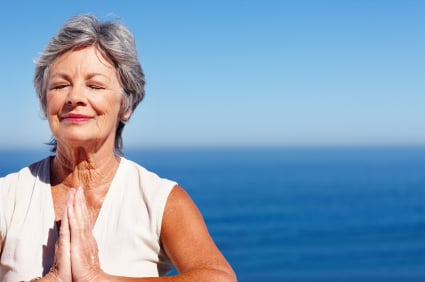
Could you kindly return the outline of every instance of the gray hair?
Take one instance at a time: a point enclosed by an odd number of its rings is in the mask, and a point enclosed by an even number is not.
[[[98,50],[112,62],[116,70],[123,92],[123,104],[120,114],[122,115],[130,110],[133,112],[144,97],[145,93],[144,87],[145,83],[145,77],[140,63],[138,59],[136,47],[134,38],[131,32],[123,24],[115,22],[100,22],[95,16],[89,15],[78,15],[67,21],[58,32],[50,41],[35,63],[34,86],[44,115],[46,115],[47,94],[46,91],[50,66],[57,58],[66,52],[77,48],[81,48],[95,45]],[[123,143],[122,140],[122,133],[126,120],[120,120],[119,124],[116,130],[115,143],[115,151],[122,154]],[[57,144],[54,138],[49,144],[53,146],[52,151],[56,151]]]

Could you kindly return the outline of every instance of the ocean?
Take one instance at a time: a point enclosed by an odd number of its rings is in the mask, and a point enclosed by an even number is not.
[[[189,192],[201,211],[213,238],[236,272],[240,281],[398,281],[402,282],[425,281],[425,147],[409,148],[276,148],[234,149],[152,149],[126,151],[126,157],[167,178],[175,180]],[[0,151],[0,176],[18,169],[47,155],[47,151]]]

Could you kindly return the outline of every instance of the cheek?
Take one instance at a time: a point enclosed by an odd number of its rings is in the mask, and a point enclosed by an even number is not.
[[[47,98],[45,108],[45,115],[49,124],[49,125],[52,129],[56,127],[59,123],[59,118],[58,116],[61,110],[62,106],[61,102],[57,98],[53,98],[50,96],[45,97]]]
[[[57,96],[56,97],[53,95],[47,95],[46,100],[46,104],[45,108],[46,110],[46,115],[49,116],[49,115],[57,113],[60,109],[62,104],[62,101],[59,100]]]
[[[95,111],[100,112],[109,116],[118,116],[121,109],[121,98],[114,95],[112,97],[112,95],[108,97],[99,97],[92,100],[92,105]]]

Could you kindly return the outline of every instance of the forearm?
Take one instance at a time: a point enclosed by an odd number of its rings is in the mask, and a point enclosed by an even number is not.
[[[163,282],[176,282],[199,281],[212,282],[216,281],[223,282],[236,282],[237,278],[233,272],[230,273],[225,271],[213,269],[198,269],[183,273],[174,276],[154,277],[135,278],[131,277],[115,276],[105,273],[102,273],[96,276],[92,281],[127,282],[135,282],[139,281],[144,282]],[[45,276],[41,278],[35,278],[29,281],[46,282],[61,282],[63,281],[52,274],[54,273],[50,273]]]
[[[223,282],[233,282],[238,281],[234,273],[215,269],[197,269],[183,273],[173,276],[157,277],[135,278],[115,276],[109,275],[105,273],[97,277],[96,276],[96,281],[100,281],[119,282],[117,281],[126,282],[134,282],[138,281],[147,282],[162,282],[160,281],[169,282],[178,282],[199,281],[212,282],[216,281]]]

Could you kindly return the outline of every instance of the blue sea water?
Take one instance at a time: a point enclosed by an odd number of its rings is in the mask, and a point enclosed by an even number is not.
[[[178,181],[189,193],[200,208],[213,238],[235,270],[240,281],[425,281],[425,148],[380,148],[270,149],[184,149],[130,150],[126,152],[126,157],[135,161],[165,177]],[[14,171],[45,156],[47,152],[25,151],[0,151],[0,175]]]

